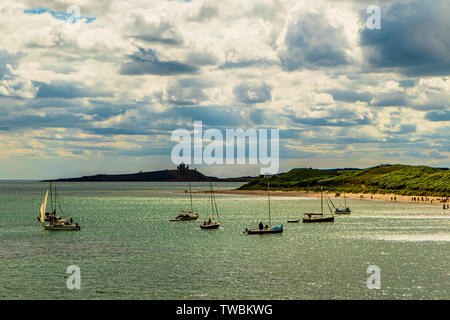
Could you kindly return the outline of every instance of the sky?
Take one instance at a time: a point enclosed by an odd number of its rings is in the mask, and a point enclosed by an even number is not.
[[[279,128],[280,172],[297,167],[331,168],[356,167],[362,168],[388,163],[449,167],[450,97],[450,2],[446,0],[398,0],[394,1],[336,0],[193,0],[189,1],[131,0],[126,1],[50,0],[8,0],[0,2],[0,179],[44,179],[106,173],[126,173],[174,168],[170,155],[175,142],[170,139],[175,129],[193,130],[193,121],[202,121],[204,128],[228,129]],[[224,177],[258,174],[260,165],[194,165],[204,174]],[[370,4],[381,7],[381,29],[369,29],[366,24]],[[69,20],[74,5],[79,8],[79,19]]]

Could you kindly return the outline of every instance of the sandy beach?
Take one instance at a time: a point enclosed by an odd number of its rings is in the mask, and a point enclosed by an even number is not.
[[[392,194],[374,194],[352,193],[345,193],[345,199],[355,199],[379,201],[408,202],[417,203],[417,202],[426,204],[441,205],[443,204],[439,201],[442,197],[423,196],[423,202],[421,196],[407,196]],[[304,191],[283,191],[275,190],[270,192],[271,196],[284,196],[293,197],[316,198],[320,198],[320,192]],[[262,190],[216,190],[215,193],[220,194],[252,195],[266,195],[268,191]],[[332,193],[324,192],[324,196],[326,195],[332,199],[343,199],[343,194],[337,197],[335,192]],[[208,191],[196,191],[195,193],[208,193]],[[413,197],[415,197],[417,201],[412,201]]]

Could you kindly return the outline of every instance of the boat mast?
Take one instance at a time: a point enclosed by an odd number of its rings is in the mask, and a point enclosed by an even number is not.
[[[345,193],[344,194],[344,207],[347,208],[346,204],[346,200]]]
[[[215,196],[212,185],[212,181],[211,183],[211,189],[213,197],[214,202],[215,210],[217,217],[217,218],[220,223],[219,211],[218,213],[216,201],[215,198]]]
[[[51,211],[52,213],[54,209],[53,202],[53,198],[52,193],[53,195],[51,182],[50,180],[50,199],[51,207]]]
[[[213,221],[214,219],[214,211],[213,196],[212,187],[212,183],[210,180],[210,190],[211,188],[210,196],[211,206],[212,212],[211,210]]]
[[[323,216],[323,188],[321,185],[321,213]]]
[[[267,188],[268,194],[268,198],[269,214],[269,226],[271,230],[271,217],[270,202],[270,196],[269,187],[269,183],[268,181]]]
[[[193,214],[193,210],[192,195],[191,188],[191,184],[189,181],[189,186],[190,202],[191,210],[191,214]]]

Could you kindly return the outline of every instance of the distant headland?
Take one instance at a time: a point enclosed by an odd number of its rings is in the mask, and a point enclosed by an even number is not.
[[[136,173],[124,174],[100,174],[89,176],[85,176],[73,178],[68,178],[49,180],[44,180],[44,182],[54,181],[63,182],[153,182],[190,182],[188,181],[197,182],[207,182],[211,181],[216,182],[247,182],[253,178],[251,177],[222,178],[207,176],[195,169],[189,169],[189,165],[182,164],[178,165],[176,170],[169,170],[169,169],[157,171],[144,172],[140,171]]]

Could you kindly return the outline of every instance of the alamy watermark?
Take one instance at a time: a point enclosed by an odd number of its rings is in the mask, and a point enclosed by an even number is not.
[[[188,129],[178,129],[172,132],[171,140],[179,143],[173,147],[171,154],[171,159],[174,164],[205,164],[209,165],[216,164],[246,164],[248,159],[248,164],[261,164],[260,174],[277,174],[279,169],[279,129],[270,129],[270,138],[268,129],[258,129],[251,128],[244,131],[244,129],[225,129],[225,140],[223,133],[218,129],[208,129],[203,132],[203,128],[202,121],[194,121],[193,137]],[[203,148],[204,142],[210,143]],[[269,143],[270,145],[270,156],[269,153]]]
[[[80,27],[81,23],[81,10],[79,6],[75,5],[70,5],[67,9],[66,11],[67,15],[66,20],[69,25],[76,28]]]
[[[366,21],[366,24],[367,28],[372,30],[375,29],[381,29],[381,10],[379,6],[374,5],[370,5],[367,9],[367,14],[371,14]]]
[[[79,266],[75,265],[71,265],[67,267],[66,272],[66,273],[71,274],[68,278],[66,282],[67,287],[69,290],[76,289],[80,289],[81,287],[81,271]]]
[[[368,276],[367,283],[367,288],[370,289],[381,289],[381,270],[379,266],[375,265],[369,265],[367,269],[367,273],[372,275]]]

